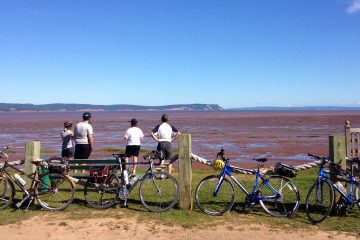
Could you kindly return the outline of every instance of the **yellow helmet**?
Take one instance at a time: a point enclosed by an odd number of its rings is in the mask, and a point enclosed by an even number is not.
[[[221,170],[223,169],[225,165],[224,161],[221,160],[221,159],[217,159],[212,162],[212,166],[214,170]]]

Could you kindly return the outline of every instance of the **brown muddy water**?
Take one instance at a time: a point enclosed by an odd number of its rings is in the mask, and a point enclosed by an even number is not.
[[[360,127],[360,111],[246,111],[230,112],[168,112],[170,123],[176,126],[183,133],[188,133],[192,135],[192,152],[212,161],[219,149],[224,148],[228,156],[232,161],[246,164],[251,163],[254,157],[268,157],[271,164],[279,161],[293,164],[311,160],[305,155],[309,152],[320,154],[328,154],[328,135],[344,135],[344,121],[348,120],[356,127]],[[24,146],[27,141],[40,140],[41,146],[44,151],[43,157],[60,155],[61,140],[60,135],[64,119],[76,122],[81,119],[82,112],[0,112],[0,146],[12,144],[11,159],[22,159],[24,155]],[[156,148],[156,144],[150,136],[150,132],[156,124],[160,123],[161,112],[92,112],[92,123],[94,130],[95,145],[91,158],[110,158],[112,153],[104,151],[104,148],[125,148],[124,133],[129,126],[129,120],[136,117],[139,122],[138,126],[143,130],[146,136],[142,144],[142,148],[151,150]],[[172,145],[177,149],[177,141]]]

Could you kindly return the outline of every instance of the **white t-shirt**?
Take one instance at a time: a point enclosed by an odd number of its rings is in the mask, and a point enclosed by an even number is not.
[[[74,139],[71,135],[71,130],[63,130],[61,133],[62,141],[63,139],[62,149],[74,148],[73,147],[75,146]]]
[[[144,135],[141,129],[137,127],[132,127],[126,130],[124,137],[127,142],[127,145],[131,146],[132,145],[141,145],[141,141],[144,137]]]
[[[169,124],[165,122],[163,123],[158,125],[151,131],[156,135],[160,142],[171,142],[171,140],[173,132],[178,132],[178,129],[172,125]]]
[[[84,122],[80,122],[75,126],[74,131],[76,137],[75,140],[76,144],[89,144],[88,137],[89,135],[93,135],[93,129],[91,125],[90,125],[88,121],[82,121]]]

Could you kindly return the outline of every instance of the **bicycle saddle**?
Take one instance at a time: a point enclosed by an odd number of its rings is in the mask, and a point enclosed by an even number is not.
[[[122,159],[125,157],[125,154],[112,154],[115,158]]]
[[[254,158],[256,159],[252,159],[258,162],[265,162],[269,159],[265,158]]]

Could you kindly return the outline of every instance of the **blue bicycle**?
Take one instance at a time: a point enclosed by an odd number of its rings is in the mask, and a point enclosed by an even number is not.
[[[209,215],[222,215],[233,206],[235,199],[235,193],[233,185],[226,177],[227,176],[234,181],[237,186],[246,194],[245,207],[252,206],[259,202],[264,210],[269,214],[276,217],[290,217],[298,210],[300,199],[300,194],[296,187],[289,178],[282,176],[273,176],[267,177],[260,172],[260,166],[268,160],[265,158],[253,159],[259,162],[257,170],[253,170],[236,167],[229,164],[229,159],[225,157],[223,148],[217,155],[218,160],[214,160],[215,165],[219,161],[224,162],[215,168],[222,169],[220,175],[210,175],[201,180],[196,188],[195,193],[196,202],[200,210]],[[246,172],[255,175],[255,181],[251,192],[248,192],[242,184],[233,176],[232,172]],[[259,181],[261,178],[261,183],[259,186]]]
[[[333,208],[337,211],[345,211],[350,208],[352,208],[356,203],[360,208],[359,197],[359,193],[360,181],[356,180],[355,176],[349,172],[341,169],[341,166],[329,160],[325,157],[309,154],[308,155],[318,160],[321,160],[320,166],[317,178],[315,182],[311,187],[306,198],[306,214],[309,220],[314,223],[318,223],[324,220],[329,215]],[[342,185],[339,180],[346,183],[350,189],[348,195],[346,187]],[[338,192],[340,197],[336,205],[335,203],[335,192]],[[350,164],[355,163],[359,163],[359,159],[357,158],[348,161]],[[328,163],[330,166],[330,171],[326,170],[324,166]]]

